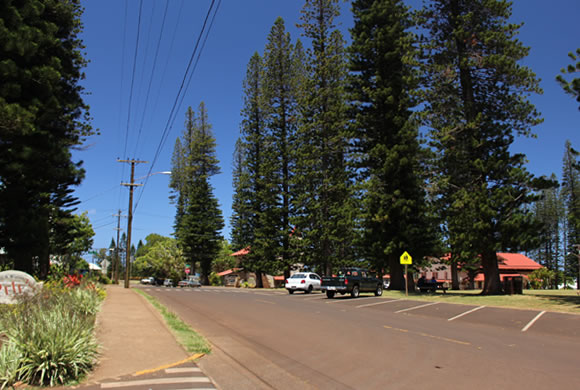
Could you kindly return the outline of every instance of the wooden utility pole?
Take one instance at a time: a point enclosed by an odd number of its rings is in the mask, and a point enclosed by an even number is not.
[[[120,209],[118,214],[112,215],[118,218],[117,228],[113,229],[117,231],[115,254],[112,267],[112,277],[111,277],[114,282],[114,284],[118,284],[119,274],[120,263],[119,244],[119,237],[121,229],[120,226],[120,220],[122,216]]]
[[[138,186],[142,186],[142,184],[134,184],[134,174],[135,164],[140,163],[147,163],[147,161],[131,160],[118,160],[118,162],[123,162],[131,164],[131,179],[130,183],[121,183],[121,185],[128,186],[130,191],[128,213],[127,235],[126,264],[125,281],[124,288],[129,288],[130,267],[131,259],[131,229],[133,213],[132,214],[133,200],[133,191],[134,187]]]

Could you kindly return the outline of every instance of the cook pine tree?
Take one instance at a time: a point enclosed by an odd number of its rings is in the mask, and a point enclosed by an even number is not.
[[[88,136],[95,134],[90,124],[89,107],[83,100],[83,88],[80,83],[84,76],[82,71],[87,62],[83,57],[83,44],[80,38],[82,8],[79,1],[46,1],[39,5],[37,1],[24,0],[16,2],[1,2],[0,7],[0,21],[2,76],[0,91],[0,247],[4,248],[13,268],[35,275],[42,279],[48,277],[50,253],[73,242],[75,232],[73,211],[79,202],[73,193],[84,177],[82,162],[72,161],[71,148],[79,147]]]
[[[172,178],[170,185],[174,193],[174,201],[177,206],[175,224],[175,236],[188,264],[192,266],[192,272],[195,272],[195,264],[199,263],[200,267],[201,283],[207,286],[212,263],[219,251],[222,238],[221,233],[224,223],[217,199],[214,195],[210,178],[220,172],[219,163],[215,154],[216,144],[205,105],[202,101],[198,108],[197,116],[190,106],[186,113],[186,120],[181,142],[176,143],[172,163]]]
[[[355,197],[354,168],[351,163],[352,151],[352,132],[347,124],[346,85],[347,65],[344,39],[334,23],[339,13],[338,0],[307,0],[303,6],[300,25],[311,46],[306,52],[305,79],[299,103],[300,117],[294,150],[295,172],[291,185],[294,192],[292,225],[302,237],[301,249],[304,254],[304,261],[322,274],[330,275],[339,266],[353,262],[355,256],[356,226],[358,210]]]
[[[350,98],[352,102],[354,115],[353,122],[361,158],[360,169],[364,188],[363,195],[363,239],[364,257],[370,259],[374,269],[390,273],[390,289],[405,290],[404,273],[399,257],[407,250],[412,255],[415,263],[420,263],[425,256],[433,255],[436,240],[435,223],[429,216],[429,207],[425,190],[426,176],[422,161],[424,153],[419,141],[417,121],[413,119],[413,108],[418,104],[412,92],[418,89],[417,71],[413,61],[417,57],[414,35],[409,31],[413,23],[407,8],[400,0],[358,0],[353,2],[352,7],[355,23],[351,30],[352,42],[350,49]]]
[[[516,136],[530,136],[532,127],[543,120],[527,97],[532,93],[541,93],[538,80],[532,71],[519,63],[530,50],[515,38],[521,25],[510,23],[511,2],[491,0],[433,0],[422,10],[421,23],[427,35],[423,45],[425,98],[424,117],[437,157],[437,188],[442,199],[451,250],[481,263],[485,280],[482,294],[502,294],[496,251],[517,251],[531,246],[537,226],[530,205],[536,198],[534,191],[539,189],[539,183],[524,167],[525,155],[511,153],[510,147]]]

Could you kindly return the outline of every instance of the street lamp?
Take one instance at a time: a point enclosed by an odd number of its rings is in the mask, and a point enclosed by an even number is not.
[[[142,186],[142,184],[136,184],[135,180],[141,180],[157,174],[171,174],[170,171],[155,172],[134,180],[134,164],[137,163],[145,161],[137,161],[133,160],[127,162],[131,162],[131,183],[121,183],[121,185],[128,186],[130,190],[129,203],[128,214],[127,237],[126,260],[126,267],[124,288],[129,288],[130,284],[129,281],[130,269],[131,257],[130,259],[131,243],[131,230],[132,222],[133,192],[133,188],[137,186]]]
[[[136,180],[134,181],[142,180],[151,176],[159,174],[167,175],[171,175],[172,172],[170,171],[159,171],[161,172],[157,172],[151,173],[149,174],[133,180]]]

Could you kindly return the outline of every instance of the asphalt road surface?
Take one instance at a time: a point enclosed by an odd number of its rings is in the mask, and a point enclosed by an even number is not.
[[[328,300],[323,294],[288,294],[282,291],[203,287],[199,289],[144,287],[148,293],[156,297],[212,343],[214,352],[200,362],[200,366],[223,389],[422,389],[520,389],[577,388],[580,378],[580,316],[531,310],[515,310],[393,299],[368,295],[354,300],[347,296]]]

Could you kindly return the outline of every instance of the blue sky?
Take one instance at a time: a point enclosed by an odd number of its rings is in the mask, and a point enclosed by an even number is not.
[[[301,33],[295,26],[299,19],[303,0],[222,0],[191,80],[184,89],[183,99],[171,116],[185,72],[212,0],[169,0],[163,34],[159,39],[166,2],[161,0],[143,0],[139,24],[140,0],[84,0],[84,31],[82,35],[89,64],[85,70],[86,78],[82,83],[87,93],[85,100],[91,107],[94,127],[100,129],[100,135],[91,137],[82,151],[75,151],[74,160],[83,160],[87,176],[75,192],[81,202],[77,212],[87,212],[95,231],[94,248],[108,247],[116,232],[117,217],[112,216],[120,210],[127,216],[129,190],[119,184],[130,180],[129,164],[119,163],[116,159],[135,159],[149,162],[136,165],[135,178],[171,169],[171,156],[176,138],[181,135],[187,106],[192,106],[195,111],[201,101],[205,102],[217,144],[217,154],[222,172],[211,180],[226,222],[224,234],[228,239],[232,197],[231,165],[235,142],[239,135],[240,113],[242,106],[242,85],[248,61],[255,51],[262,53],[270,29],[278,15],[283,18],[294,41]],[[569,63],[567,53],[580,47],[580,33],[576,20],[580,12],[580,0],[527,0],[514,2],[512,22],[524,22],[518,39],[531,48],[530,54],[524,61],[540,78],[544,94],[530,97],[543,116],[545,122],[534,129],[537,139],[516,139],[512,150],[527,154],[529,170],[536,175],[560,174],[565,141],[569,139],[576,148],[580,148],[580,112],[573,98],[565,94],[554,80],[560,69]],[[136,244],[152,232],[167,236],[172,234],[175,209],[169,201],[169,176],[156,174],[141,182],[146,186],[136,188],[134,199],[135,211],[132,228],[132,242]],[[353,23],[349,4],[344,2],[340,28],[348,39],[348,29]],[[121,226],[123,233],[127,228],[127,219],[122,217]],[[411,6],[421,5],[419,0],[408,1]],[[137,31],[139,31],[139,44],[136,51]]]

